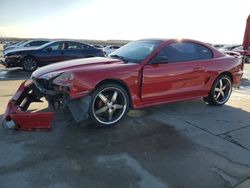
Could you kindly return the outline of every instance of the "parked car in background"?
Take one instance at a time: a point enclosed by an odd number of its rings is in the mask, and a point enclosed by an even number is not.
[[[233,48],[232,51],[240,53],[241,55],[245,55],[244,54],[243,46],[241,44],[240,46]],[[245,51],[246,58],[245,61],[246,63],[250,63],[250,47],[246,50]]]
[[[120,46],[113,45],[109,45],[105,47],[104,46],[103,50],[106,55],[108,55],[116,50],[120,48]]]
[[[240,46],[239,44],[232,44],[230,45],[224,45],[223,47],[219,48],[217,49],[222,52],[234,50],[233,49]]]
[[[146,39],[129,43],[112,53],[107,58],[101,57],[66,61],[43,67],[33,72],[30,80],[22,84],[15,95],[14,100],[10,101],[8,108],[4,116],[6,121],[18,122],[18,117],[12,119],[12,112],[21,114],[24,119],[26,114],[31,114],[25,111],[31,102],[38,101],[44,95],[51,105],[61,104],[68,105],[75,121],[81,121],[89,114],[91,120],[96,124],[102,127],[108,127],[117,124],[126,114],[130,108],[139,108],[171,102],[199,98],[203,98],[207,104],[218,106],[225,104],[230,97],[233,85],[237,86],[240,82],[243,72],[243,65],[241,59],[225,55],[209,45],[204,43],[192,40],[182,40],[168,39],[164,40]],[[40,123],[40,118],[44,117],[42,113],[32,113],[36,118],[32,119],[33,127],[39,127]],[[49,124],[53,116],[52,112],[45,121]],[[19,107],[21,112],[14,111]],[[23,103],[21,100],[28,99]],[[17,124],[21,127],[26,125]]]
[[[212,44],[213,47],[218,48],[216,49],[222,48],[226,45],[223,44]]]
[[[24,70],[29,71],[34,71],[37,67],[42,66],[61,61],[73,59],[91,57],[100,56],[104,56],[103,51],[92,46],[80,42],[74,41],[67,41],[60,40],[56,41],[52,41],[39,47],[28,48],[24,49],[19,49],[11,51],[5,54],[5,58],[4,65],[7,67],[23,67]]]
[[[49,40],[30,40],[26,41],[23,41],[18,43],[14,45],[12,45],[4,49],[3,53],[4,55],[9,52],[13,50],[22,49],[28,48],[31,47],[38,47],[43,45],[51,41]]]

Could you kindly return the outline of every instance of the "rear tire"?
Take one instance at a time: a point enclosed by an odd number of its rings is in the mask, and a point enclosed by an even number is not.
[[[220,75],[215,81],[208,96],[203,98],[205,102],[206,102],[211,105],[218,106],[224,105],[227,102],[231,95],[232,89],[232,82],[231,78],[227,75]]]
[[[34,57],[28,56],[26,57],[24,57],[22,61],[22,66],[25,71],[27,71],[31,72],[37,69],[37,61]]]
[[[126,90],[121,86],[117,84],[104,84],[93,91],[92,96],[92,97],[89,109],[89,115],[91,119],[94,123],[100,127],[110,127],[115,125],[116,124],[127,114],[129,106],[129,98]]]

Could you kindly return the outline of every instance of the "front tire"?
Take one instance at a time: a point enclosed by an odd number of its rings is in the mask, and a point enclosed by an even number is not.
[[[25,71],[27,71],[31,72],[37,69],[37,61],[34,57],[28,56],[26,57],[24,57],[22,61],[22,66]]]
[[[129,98],[126,90],[121,86],[117,84],[104,84],[96,89],[92,94],[92,97],[89,109],[89,114],[91,119],[94,123],[100,127],[110,127],[118,123],[127,113],[129,106]]]
[[[218,106],[224,105],[227,102],[231,95],[232,89],[232,82],[231,78],[227,75],[220,75],[215,81],[208,96],[206,97],[204,97],[205,102],[206,102],[211,105]]]

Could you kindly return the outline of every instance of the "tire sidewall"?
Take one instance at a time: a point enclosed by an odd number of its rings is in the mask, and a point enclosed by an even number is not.
[[[91,101],[89,107],[89,116],[94,124],[98,126],[99,127],[105,128],[113,126],[117,124],[126,116],[129,109],[129,106],[130,102],[129,97],[127,92],[123,87],[118,84],[113,83],[110,83],[102,85],[93,91],[91,95]],[[114,123],[110,124],[104,124],[98,121],[95,116],[93,111],[93,107],[96,97],[97,94],[100,94],[98,93],[106,88],[116,88],[120,90],[123,93],[126,100],[126,108],[122,116],[119,120]]]

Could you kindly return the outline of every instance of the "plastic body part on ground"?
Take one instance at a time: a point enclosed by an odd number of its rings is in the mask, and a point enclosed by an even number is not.
[[[3,127],[8,128],[14,128],[20,130],[24,130],[29,131],[37,129],[42,129],[49,130],[51,127],[51,123],[54,116],[54,112],[32,112],[28,111],[28,108],[32,102],[42,102],[39,96],[37,96],[32,86],[32,84],[27,84],[27,82],[23,82],[18,89],[14,95],[9,101],[5,112],[2,118],[2,122],[1,123]]]

